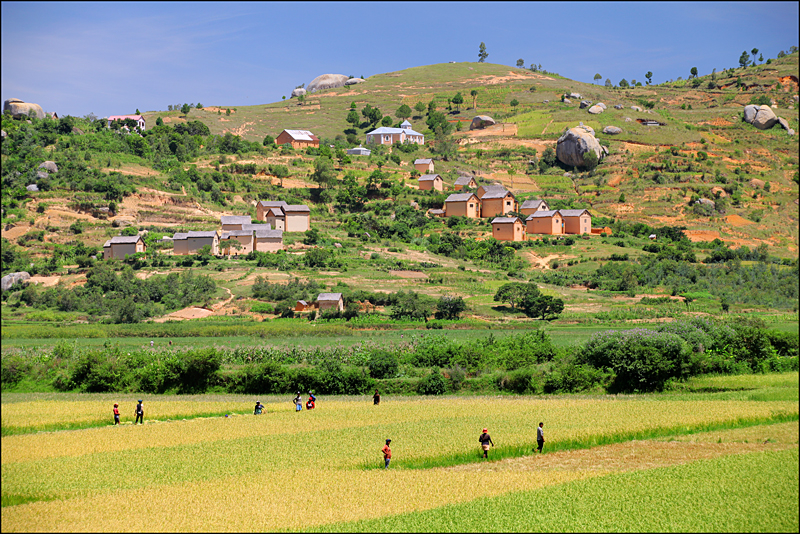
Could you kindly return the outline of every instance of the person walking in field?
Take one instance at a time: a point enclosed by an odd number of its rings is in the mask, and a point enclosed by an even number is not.
[[[481,445],[483,452],[483,458],[488,459],[488,451],[491,444],[492,448],[494,445],[490,436],[488,433],[488,429],[484,428],[481,435],[479,437],[479,441]]]
[[[114,425],[119,425],[120,423],[120,414],[118,406],[118,403],[114,403],[113,411],[114,419]]]
[[[542,451],[545,439],[544,438],[543,426],[543,422],[540,422],[538,427],[537,430],[537,449],[539,453],[542,453]]]
[[[296,407],[296,411],[298,412],[302,410],[302,398],[300,392],[297,392],[296,396],[293,400],[294,403]]]
[[[254,411],[254,415],[258,415],[262,414],[263,406],[260,402],[261,401],[257,401],[255,407]]]
[[[386,443],[382,450],[384,457],[384,463],[385,461],[384,469],[388,468],[390,464],[391,458],[391,451],[390,444],[392,440],[390,439],[386,439]]]
[[[375,405],[379,405],[380,403],[380,394],[377,388],[373,396],[373,404]]]
[[[144,413],[142,404],[144,400],[138,400],[138,404],[136,405],[135,412],[135,423],[133,424],[143,424],[143,417]]]

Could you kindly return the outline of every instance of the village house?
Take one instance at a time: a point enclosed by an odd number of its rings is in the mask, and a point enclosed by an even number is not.
[[[297,312],[304,312],[312,308],[314,306],[303,300],[298,300],[297,302],[296,300],[296,305],[294,311]]]
[[[541,199],[530,199],[523,202],[519,209],[519,212],[527,216],[532,214],[538,211],[548,211],[549,207],[545,201]]]
[[[477,187],[477,184],[472,176],[468,175],[462,175],[457,178],[454,183],[454,191],[460,191],[466,188],[473,189]]]
[[[320,147],[320,141],[318,137],[311,132],[306,130],[289,130],[285,129],[275,138],[275,143],[280,146],[288,143],[295,149],[310,147]]]
[[[419,190],[432,190],[443,191],[443,181],[440,175],[436,174],[427,174],[420,177],[418,181]]]
[[[445,203],[445,216],[449,217],[454,216],[463,216],[471,218],[477,218],[481,217],[481,203],[479,198],[473,193],[453,193],[446,198]]]
[[[499,241],[525,241],[526,237],[526,230],[525,225],[519,217],[496,217],[491,221],[493,237]]]
[[[490,188],[486,189],[482,195],[478,195],[481,201],[481,217],[487,217],[502,216],[507,213],[517,211],[517,202],[514,195],[501,186],[499,188],[490,186]]]
[[[220,240],[220,249],[224,255],[230,255],[247,254],[253,250],[254,240],[254,231],[250,230],[233,230],[231,231],[223,231]],[[239,246],[234,245],[234,242],[238,242]]]
[[[349,155],[355,155],[368,156],[372,153],[370,149],[363,148],[360,144],[358,147],[352,148],[347,150],[346,153]]]
[[[316,305],[320,312],[329,309],[336,308],[340,312],[344,310],[344,306],[342,293],[320,293],[317,298]]]
[[[441,217],[445,216],[445,210],[441,209],[429,209],[427,213],[429,215],[435,217]]]
[[[537,211],[528,216],[526,220],[527,229],[527,234],[536,234],[559,235],[563,233],[563,219],[558,210],[551,210],[549,211]]]
[[[221,229],[224,231],[242,230],[245,227],[243,226],[251,224],[251,216],[221,216]]]
[[[138,235],[134,236],[116,236],[105,242],[103,246],[103,259],[125,259],[126,256],[135,254],[139,252],[146,252],[146,246],[141,236]]]
[[[507,191],[503,185],[497,184],[488,184],[486,185],[482,185],[477,189],[476,194],[478,198],[482,198],[487,192],[492,191]]]
[[[244,230],[252,230],[254,235],[254,241],[253,250],[260,252],[275,252],[284,249],[283,238],[283,230],[278,229],[274,230],[269,227],[269,225],[264,224],[262,225],[250,225]]]
[[[424,144],[424,135],[413,130],[409,121],[405,121],[401,124],[401,128],[384,127],[380,127],[366,134],[366,144],[377,144],[390,145],[396,142],[403,143],[409,143]]]
[[[107,119],[107,125],[109,128],[115,120],[122,121],[126,119],[131,119],[135,121],[137,125],[136,127],[141,131],[144,131],[146,122],[142,115],[121,115],[117,116],[109,116]]]
[[[564,234],[591,234],[591,215],[589,211],[585,209],[576,209],[566,210],[558,210],[563,219],[564,225]]]
[[[610,227],[604,227],[602,228],[592,228],[591,230],[591,234],[594,235],[601,235],[610,236],[614,233]]]
[[[286,232],[305,232],[311,228],[310,221],[310,208],[306,205],[290,205],[283,201],[259,201],[256,207],[256,216],[257,220],[266,222],[270,224],[272,228],[282,230]]]
[[[219,235],[217,231],[192,231],[184,233],[175,233],[172,238],[173,242],[173,255],[185,255],[196,254],[204,246],[209,245],[211,254],[215,255],[219,255]]]
[[[416,170],[422,174],[428,174],[434,172],[434,163],[432,159],[428,158],[423,158],[421,159],[416,159],[414,162],[414,166]]]

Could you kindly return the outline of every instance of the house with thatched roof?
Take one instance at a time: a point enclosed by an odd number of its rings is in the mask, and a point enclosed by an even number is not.
[[[105,242],[103,248],[103,259],[125,259],[126,256],[135,254],[139,252],[146,252],[146,246],[141,236],[138,235],[134,236],[116,236]]]
[[[317,298],[316,305],[320,312],[329,309],[336,308],[340,311],[344,311],[343,297],[342,293],[320,293]]]
[[[219,233],[216,231],[190,231],[188,232],[181,232],[173,234],[173,255],[185,255],[196,254],[204,246],[208,245],[212,255],[219,255]]]

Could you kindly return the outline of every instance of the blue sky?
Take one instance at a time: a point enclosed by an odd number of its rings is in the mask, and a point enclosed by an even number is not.
[[[204,105],[239,106],[276,102],[298,85],[324,73],[365,76],[447,61],[476,61],[480,42],[486,42],[489,63],[514,65],[519,58],[575,80],[591,83],[596,72],[618,84],[620,78],[644,80],[644,73],[652,70],[654,83],[687,77],[693,65],[703,74],[737,65],[740,52],[758,47],[766,60],[798,43],[798,2],[619,3],[423,2],[131,3],[1,2],[2,13],[2,100],[13,97],[40,104],[45,110],[82,117],[91,112],[99,116],[167,109],[168,104],[200,102]]]

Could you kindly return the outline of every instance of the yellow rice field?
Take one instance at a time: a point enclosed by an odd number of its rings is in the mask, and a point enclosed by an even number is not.
[[[487,426],[497,447],[532,447],[538,421],[544,421],[548,445],[622,433],[763,418],[779,413],[798,414],[797,402],[683,401],[652,397],[562,398],[457,397],[385,399],[379,407],[367,400],[319,398],[317,410],[295,413],[289,402],[267,404],[268,414],[213,417],[155,423],[2,437],[2,494],[42,500],[2,508],[2,531],[50,530],[55,531],[212,531],[309,529],[316,525],[390,515],[602,475],[617,468],[600,463],[584,469],[405,469],[404,462],[477,451],[480,429]],[[34,403],[3,404],[3,425],[31,426],[51,416]],[[66,405],[79,417],[95,418],[93,410],[109,411],[107,400],[100,407],[85,401]],[[389,471],[363,468],[382,464],[380,449],[386,438],[392,438],[393,464]],[[151,413],[187,413],[188,406],[159,407],[157,398],[145,402]],[[232,400],[231,412],[250,412],[252,403]],[[48,410],[67,415],[60,402],[51,402]],[[195,413],[208,413],[204,406]]]

